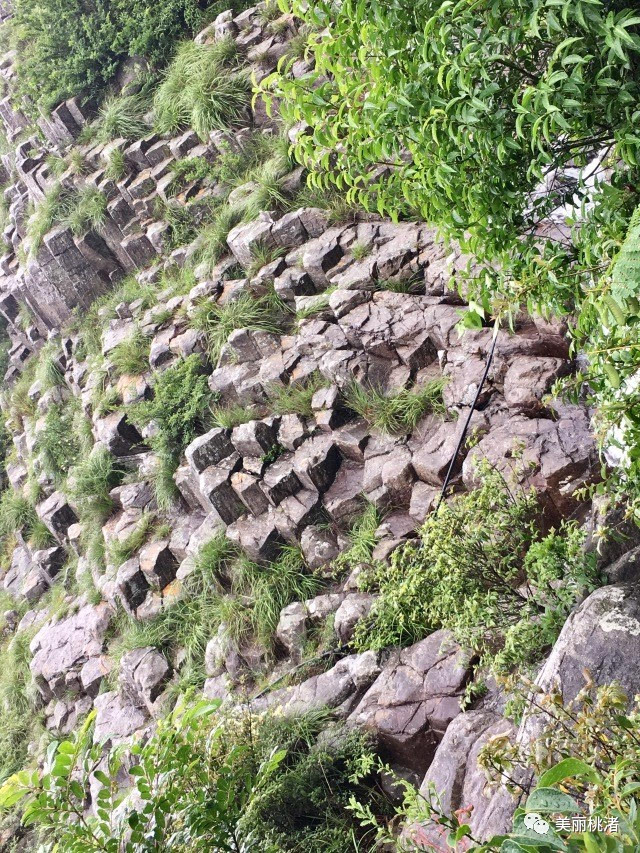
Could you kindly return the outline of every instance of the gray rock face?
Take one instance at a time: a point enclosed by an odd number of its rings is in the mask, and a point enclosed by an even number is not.
[[[536,679],[536,683],[545,691],[556,685],[560,688],[565,701],[570,701],[584,686],[583,669],[587,669],[598,684],[618,682],[630,698],[640,692],[640,666],[635,663],[640,657],[640,592],[636,584],[629,583],[603,587],[595,591],[569,616],[550,654]]]
[[[336,634],[341,643],[347,643],[352,638],[357,622],[369,613],[374,602],[376,596],[366,593],[350,593],[344,599],[336,611],[334,626]]]
[[[78,520],[65,495],[61,491],[57,491],[52,494],[43,502],[37,506],[37,512],[40,518],[59,540],[63,539],[71,525],[75,524]]]
[[[282,609],[278,624],[276,628],[276,638],[287,651],[292,658],[297,660],[301,657],[306,634],[306,628],[308,615],[307,608],[300,602],[295,602]]]
[[[118,692],[112,691],[98,695],[94,701],[94,707],[96,714],[94,729],[94,743],[108,745],[121,743],[126,740],[137,731],[143,728],[147,725],[149,718],[146,712],[126,700]]]
[[[79,673],[82,667],[90,658],[101,656],[106,633],[111,620],[112,612],[110,608],[104,601],[95,606],[89,605],[82,608],[73,616],[53,625],[45,625],[33,638],[30,647],[33,656],[30,667],[34,681],[43,698],[48,701],[54,696],[62,698],[69,687],[65,677],[70,673]]]
[[[200,474],[207,468],[218,463],[234,453],[234,448],[227,435],[226,431],[220,428],[216,428],[197,438],[186,448],[185,455],[190,465],[196,473]]]
[[[459,715],[450,723],[439,745],[421,786],[421,792],[427,797],[431,786],[435,787],[443,812],[449,816],[459,809],[471,808],[471,812],[466,819],[470,826],[474,837],[478,837],[478,829],[482,823],[490,803],[486,785],[487,781],[483,770],[478,768],[477,761],[480,750],[492,737],[500,735],[515,735],[515,730],[511,723],[488,711],[470,711]],[[426,826],[412,825],[403,832],[403,838],[411,841],[418,850],[431,850],[446,842],[446,830],[432,823]]]
[[[438,631],[416,644],[400,652],[394,653],[382,672],[349,717],[349,724],[362,727],[375,734],[381,749],[391,760],[418,772],[424,772],[433,758],[437,746],[450,722],[460,713],[460,701],[468,674],[469,659],[445,631]]]
[[[161,694],[167,681],[171,674],[171,667],[163,655],[151,646],[132,650],[123,656],[120,662],[119,684],[122,695],[138,708],[145,709],[148,714],[155,716],[156,712],[156,701]]]

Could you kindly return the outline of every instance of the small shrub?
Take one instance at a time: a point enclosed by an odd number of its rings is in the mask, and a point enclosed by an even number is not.
[[[442,390],[444,386],[444,380],[439,379],[431,381],[423,386],[410,389],[403,389],[394,394],[386,395],[374,388],[366,389],[354,382],[347,390],[346,401],[348,407],[365,419],[373,428],[386,433],[410,433],[424,415],[430,412],[444,413],[445,409],[442,400]]]
[[[156,93],[154,101],[156,128],[160,133],[167,134],[174,133],[181,128],[192,127],[204,141],[212,130],[235,126],[246,117],[250,87],[249,79],[245,72],[238,70],[235,64],[235,43],[230,39],[225,39],[210,45],[197,45],[191,41],[183,43],[178,49],[162,83]]]
[[[573,605],[584,592],[593,589],[599,580],[592,559],[582,551],[583,534],[574,522],[564,522],[544,538],[539,531],[540,511],[535,494],[512,487],[485,462],[479,461],[477,471],[481,487],[441,505],[439,512],[428,517],[420,532],[420,539],[395,550],[388,563],[373,566],[363,574],[362,587],[381,590],[369,617],[358,623],[354,644],[361,649],[413,643],[441,627],[450,630],[462,645],[475,651],[484,663],[499,672],[534,663],[555,639]]]
[[[351,849],[368,853],[375,848],[370,827],[361,828],[349,805],[354,799],[362,802],[372,822],[392,816],[387,798],[375,788],[376,759],[366,734],[334,727],[330,738],[319,736],[329,723],[328,714],[320,712],[286,718],[275,715],[223,714],[218,703],[182,701],[171,714],[158,722],[148,740],[133,747],[133,797],[118,797],[118,780],[130,763],[119,746],[108,750],[99,770],[94,769],[105,753],[102,744],[92,744],[93,713],[70,740],[52,745],[43,768],[14,775],[0,789],[0,808],[18,804],[26,822],[34,825],[46,844],[53,843],[70,852],[120,848],[139,853],[147,849],[150,835],[157,850],[180,849],[187,832],[189,848],[221,851],[261,850],[318,853],[343,853]],[[97,818],[89,809],[80,821],[76,817],[95,788],[101,812]]]
[[[203,429],[211,397],[206,378],[203,374],[200,359],[197,355],[192,355],[154,376],[154,399],[132,405],[128,409],[130,417],[136,422],[143,425],[152,421],[158,426],[158,432],[149,442],[158,456],[158,464],[154,476],[159,504],[166,509],[176,496],[175,484],[172,485],[172,478],[181,454],[187,446]]]
[[[131,336],[117,345],[109,355],[117,376],[129,375],[136,376],[144,374],[149,368],[150,339],[137,326]]]
[[[213,166],[203,157],[188,157],[174,162],[171,167],[174,178],[168,190],[168,194],[176,195],[193,182],[200,181],[210,178],[213,172]]]
[[[311,402],[315,393],[322,388],[328,387],[329,382],[317,371],[304,379],[286,386],[274,386],[269,390],[270,404],[275,414],[281,415],[288,414],[297,414],[304,417],[312,417],[313,413]]]

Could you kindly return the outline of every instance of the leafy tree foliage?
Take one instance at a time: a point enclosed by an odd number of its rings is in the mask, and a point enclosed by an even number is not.
[[[44,0],[35,4],[29,0],[16,0],[14,7],[14,28],[19,47],[18,69],[23,93],[45,108],[51,108],[61,100],[75,94],[99,96],[106,84],[111,81],[122,59],[131,56],[143,56],[154,66],[162,66],[170,59],[175,42],[185,35],[196,30],[202,21],[204,4],[194,0],[168,0],[162,3],[154,3],[149,0]]]

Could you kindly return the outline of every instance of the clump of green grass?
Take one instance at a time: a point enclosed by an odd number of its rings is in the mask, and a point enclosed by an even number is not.
[[[41,726],[41,714],[34,713],[31,701],[32,697],[31,676],[29,665],[31,658],[29,646],[36,631],[35,628],[29,631],[20,631],[0,647],[0,782],[24,767],[27,759],[28,744],[39,733]]]
[[[322,388],[327,387],[330,383],[317,371],[305,379],[286,386],[273,386],[269,392],[271,407],[275,414],[281,415],[288,414],[297,414],[303,417],[310,417],[314,414],[311,404],[314,394]]]
[[[138,95],[125,95],[115,96],[107,96],[101,107],[95,125],[95,137],[99,142],[106,143],[120,137],[130,140],[134,140],[144,136],[151,131],[143,118],[148,110],[148,103],[146,99]]]
[[[442,399],[444,379],[436,379],[422,386],[409,389],[403,389],[394,394],[386,395],[376,388],[366,388],[354,382],[347,390],[346,395],[347,406],[366,420],[373,428],[385,433],[398,434],[411,432],[423,416],[429,412],[445,413],[445,409]]]
[[[262,22],[266,24],[274,21],[282,15],[277,0],[266,0],[266,1],[260,12],[260,18]]]
[[[223,305],[206,301],[197,306],[190,321],[194,329],[204,332],[206,336],[208,352],[212,362],[217,363],[220,353],[230,334],[237,329],[261,330],[276,333],[280,330],[282,320],[271,299],[267,296],[256,298],[249,293],[242,293],[238,298]]]
[[[296,312],[296,321],[299,322],[314,316],[319,313],[326,310],[330,307],[330,296],[337,288],[337,286],[331,286],[316,297],[314,297],[313,302],[304,308],[300,309]]]
[[[79,437],[75,429],[75,411],[74,400],[67,403],[51,405],[46,414],[43,427],[36,436],[35,448],[40,457],[43,469],[54,481],[58,485],[62,484],[80,454],[81,447]]]
[[[37,524],[39,520],[33,504],[22,494],[12,489],[6,489],[0,497],[0,537],[4,538],[12,536],[17,532],[22,532],[26,537],[30,536],[32,530]]]
[[[227,239],[229,232],[244,219],[244,209],[228,205],[223,205],[200,232],[203,247],[198,251],[197,262],[204,265],[207,271],[211,272],[214,266],[218,263],[228,250]]]
[[[64,211],[65,194],[60,184],[56,182],[45,194],[44,198],[36,205],[27,223],[27,237],[30,243],[30,251],[33,256],[42,245],[44,236],[48,233],[62,216]]]
[[[332,568],[336,574],[340,575],[348,573],[358,565],[371,563],[373,551],[377,542],[376,532],[381,522],[381,516],[374,504],[368,503],[362,512],[352,525],[348,535],[349,541],[349,547],[339,555],[333,563]]]
[[[236,126],[245,118],[251,88],[248,74],[239,68],[236,61],[237,48],[232,39],[223,39],[211,45],[198,45],[191,41],[185,42],[179,47],[154,98],[156,129],[161,133],[172,133],[190,125],[204,141],[212,130]]]
[[[136,376],[144,374],[149,368],[150,340],[137,325],[130,337],[123,341],[114,348],[109,356],[117,376],[129,375]]]
[[[68,167],[67,162],[64,157],[58,154],[52,152],[46,156],[46,165],[49,171],[54,178],[58,178],[65,172]]]
[[[69,154],[68,157],[69,166],[76,175],[86,175],[90,172],[90,167],[87,161],[81,151],[75,148],[73,148]]]
[[[78,236],[90,229],[99,230],[106,218],[107,198],[101,191],[94,187],[86,186],[71,198],[67,204],[64,213],[64,222],[71,230],[74,235]]]
[[[113,508],[113,501],[109,493],[122,479],[123,471],[117,467],[115,459],[104,446],[96,445],[92,451],[86,456],[72,469],[69,479],[70,492],[78,508],[80,519],[83,524],[93,527],[100,527],[109,516]]]
[[[56,340],[51,340],[45,344],[38,354],[35,366],[34,378],[39,382],[43,393],[53,388],[64,385],[64,375],[61,368],[59,359],[60,353],[59,344]]]
[[[105,176],[109,179],[118,182],[123,178],[127,171],[126,163],[123,152],[119,148],[115,148],[110,152],[108,161],[105,170]]]
[[[351,252],[355,260],[358,261],[362,260],[367,257],[371,254],[372,247],[368,244],[359,242],[357,242],[351,247]]]
[[[156,521],[155,516],[149,512],[144,512],[137,526],[125,539],[121,540],[114,539],[109,544],[107,549],[108,561],[117,567],[123,564],[137,553],[145,543],[151,534]]]
[[[328,220],[331,225],[345,224],[357,221],[362,209],[349,202],[344,194],[332,188],[323,189],[306,185],[294,197],[289,206],[294,209],[301,207],[316,207],[326,211],[328,216]]]
[[[204,180],[211,177],[214,172],[213,166],[203,157],[188,157],[174,162],[170,167],[174,177],[168,190],[169,194],[176,195],[193,182]]]
[[[251,264],[247,267],[245,271],[248,278],[252,278],[264,267],[285,254],[285,250],[281,247],[270,246],[268,243],[258,243],[252,247],[252,259]]]
[[[30,546],[34,551],[51,547],[55,541],[53,534],[42,521],[39,519],[34,522],[29,531],[28,542]]]
[[[219,427],[227,429],[231,429],[239,425],[249,422],[257,417],[257,411],[254,407],[238,404],[231,404],[226,406],[215,406],[211,408],[210,416],[210,420],[212,427]]]

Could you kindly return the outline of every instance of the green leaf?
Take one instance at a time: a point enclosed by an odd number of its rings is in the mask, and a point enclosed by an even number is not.
[[[585,776],[591,781],[596,782],[599,778],[597,773],[592,767],[582,760],[574,758],[568,758],[561,761],[543,774],[541,776],[538,781],[538,788],[544,788],[551,787],[564,779],[581,776]]]

